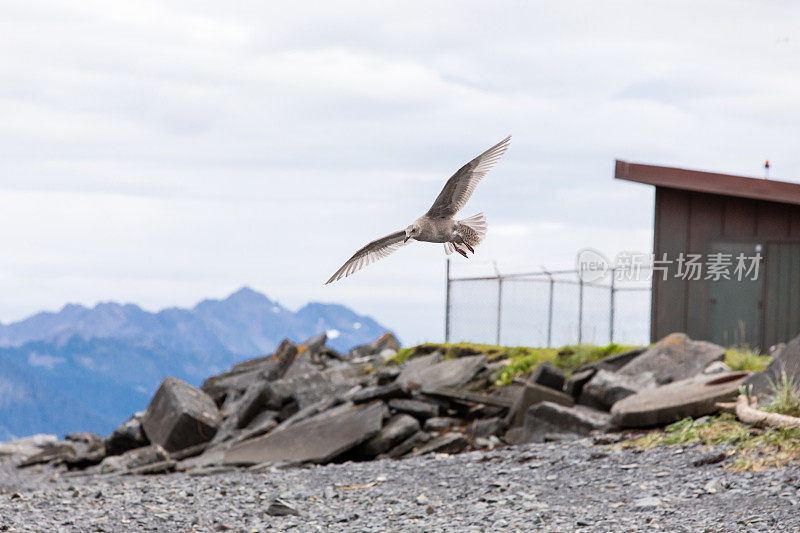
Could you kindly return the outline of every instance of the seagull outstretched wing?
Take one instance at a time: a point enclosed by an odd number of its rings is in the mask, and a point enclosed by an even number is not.
[[[405,244],[405,231],[401,230],[378,239],[371,242],[357,251],[326,283],[327,284],[348,276],[360,269],[370,264],[391,254]]]
[[[426,215],[431,218],[450,218],[463,208],[473,193],[478,184],[501,158],[508,148],[511,136],[508,137],[475,158],[458,170],[447,182]]]

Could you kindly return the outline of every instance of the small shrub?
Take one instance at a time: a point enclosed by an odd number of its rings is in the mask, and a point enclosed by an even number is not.
[[[725,358],[725,362],[733,371],[748,371],[755,372],[763,370],[771,361],[771,356],[761,354],[757,349],[752,349],[746,347],[741,347],[731,348],[726,351]]]
[[[770,402],[762,407],[762,410],[796,417],[800,416],[800,388],[794,376],[788,375],[785,370],[782,370],[780,378],[777,383],[770,380],[770,385],[773,398]]]

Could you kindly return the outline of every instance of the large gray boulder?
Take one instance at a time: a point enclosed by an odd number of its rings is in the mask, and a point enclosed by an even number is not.
[[[344,412],[336,411],[334,415],[324,411],[319,415],[280,430],[274,430],[267,435],[236,444],[226,451],[223,458],[224,464],[255,464],[284,461],[324,463],[351,449],[374,436],[380,431],[385,409],[383,404],[378,402],[364,406],[352,406]]]
[[[586,406],[578,405],[569,407],[550,402],[543,402],[532,406],[527,411],[523,425],[522,442],[544,442],[547,435],[552,433],[561,434],[587,435],[593,431],[600,430],[607,430],[610,426],[610,414]]]
[[[611,410],[613,424],[625,428],[638,428],[669,424],[686,417],[697,417],[718,412],[717,402],[730,401],[738,395],[738,389],[748,374],[747,372],[734,372],[725,374],[699,375],[652,389],[645,390],[617,402]]]
[[[583,388],[580,398],[579,403],[600,409],[609,410],[616,402],[644,390],[654,388],[658,385],[654,376],[650,371],[635,375],[627,375],[611,372],[600,368]]]
[[[685,333],[673,333],[662,339],[643,353],[620,368],[619,373],[625,375],[633,376],[647,372],[652,372],[658,384],[663,384],[681,380],[700,374],[711,362],[723,360],[725,356],[725,348],[709,342],[691,340]]]
[[[782,380],[782,374],[785,374],[795,385],[800,384],[800,336],[799,336],[776,350],[773,356],[773,359],[764,371],[753,374],[744,380],[744,386],[752,385],[752,394],[762,398],[772,395],[774,385],[779,384]]]
[[[142,419],[142,425],[147,436],[151,442],[160,445],[169,452],[178,450],[211,440],[214,436],[221,422],[221,417],[218,409],[212,398],[200,390],[177,378],[167,376],[162,383],[149,405]]]

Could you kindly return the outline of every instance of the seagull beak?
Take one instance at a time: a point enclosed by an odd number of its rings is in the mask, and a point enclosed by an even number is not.
[[[407,235],[404,240],[403,242],[406,243],[410,238],[411,237]]]

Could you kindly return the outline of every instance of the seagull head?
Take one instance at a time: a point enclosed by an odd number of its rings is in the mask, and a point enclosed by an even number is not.
[[[414,238],[419,235],[420,229],[416,223],[408,226],[405,230],[405,235],[404,242],[407,242],[409,239]]]

